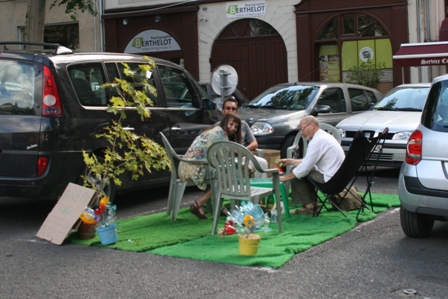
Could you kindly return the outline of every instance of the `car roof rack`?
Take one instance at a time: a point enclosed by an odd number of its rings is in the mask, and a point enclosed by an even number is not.
[[[54,49],[55,50],[54,54],[72,54],[73,52],[72,50],[68,48],[57,43],[50,43],[34,42],[14,41],[8,41],[4,42],[0,42],[0,45],[3,45],[3,50],[9,50],[6,45],[22,45],[24,46],[29,45],[40,46]]]

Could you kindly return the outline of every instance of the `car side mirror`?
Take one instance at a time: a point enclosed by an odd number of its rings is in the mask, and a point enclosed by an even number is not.
[[[316,116],[320,113],[330,113],[331,111],[331,107],[327,105],[319,105],[313,109],[310,114],[314,116]]]
[[[217,108],[215,102],[209,99],[203,99],[203,104],[202,106],[204,110],[216,110]]]

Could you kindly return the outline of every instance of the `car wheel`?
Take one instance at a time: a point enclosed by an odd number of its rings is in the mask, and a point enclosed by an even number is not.
[[[78,184],[83,185],[83,181],[82,176],[86,176],[88,182],[98,188],[101,182],[101,176],[98,175],[88,170],[86,166],[85,165],[83,170],[82,170]],[[116,187],[113,181],[110,181],[103,189],[104,194],[109,198],[110,202],[113,202],[115,195],[116,191]],[[100,156],[96,158],[100,161],[104,159]]]
[[[286,158],[287,154],[287,148],[291,146],[292,145],[295,138],[295,136],[293,135],[290,135],[286,136],[282,144],[281,149],[281,156],[282,158]]]
[[[400,219],[403,232],[409,237],[414,238],[425,238],[429,236],[433,227],[434,223],[434,218],[429,215],[421,214],[410,212],[402,207],[400,209]]]

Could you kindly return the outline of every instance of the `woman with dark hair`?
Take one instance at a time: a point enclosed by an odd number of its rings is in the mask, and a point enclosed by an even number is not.
[[[235,114],[228,114],[223,117],[220,123],[209,128],[202,132],[194,141],[184,156],[185,159],[200,160],[207,158],[207,149],[214,143],[221,141],[231,141],[241,143],[241,120],[239,116]],[[194,214],[200,219],[208,219],[203,210],[203,205],[212,197],[212,191],[205,173],[207,170],[205,165],[185,162],[180,162],[178,170],[179,177],[182,181],[191,180],[196,184],[198,188],[205,191],[203,195],[199,199],[194,201],[190,208],[190,212]],[[227,212],[223,206],[223,213]]]

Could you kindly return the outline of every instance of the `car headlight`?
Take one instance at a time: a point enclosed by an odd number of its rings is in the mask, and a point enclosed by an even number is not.
[[[392,140],[408,140],[413,131],[401,131],[403,132],[398,132],[393,135]]]
[[[345,129],[341,128],[337,128],[337,129],[339,132],[342,138],[345,138],[346,137],[346,133]]]
[[[253,134],[256,135],[266,135],[270,134],[274,132],[274,129],[269,123],[265,122],[256,122],[252,125],[251,129]]]

